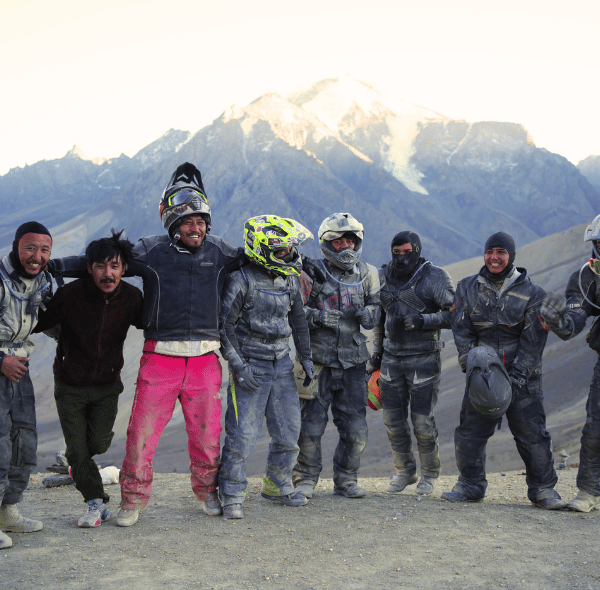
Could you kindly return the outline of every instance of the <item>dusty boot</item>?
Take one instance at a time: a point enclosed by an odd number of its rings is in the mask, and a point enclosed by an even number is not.
[[[415,484],[418,480],[416,473],[416,463],[415,458],[412,452],[406,453],[401,453],[393,452],[393,456],[394,466],[396,470],[396,475],[393,476],[389,485],[386,491],[388,493],[400,493],[409,485]]]
[[[426,454],[419,454],[422,477],[416,489],[416,493],[420,495],[428,495],[432,493],[437,479],[440,473],[440,464],[438,447],[436,446],[434,451]]]
[[[231,504],[223,507],[223,518],[228,520],[229,519],[244,519],[243,509],[241,504]]]
[[[418,495],[422,495],[422,496],[431,494],[434,490],[435,484],[437,479],[429,476],[422,476],[417,486],[415,491]]]
[[[7,548],[12,547],[12,542],[11,538],[7,535],[0,531],[0,549],[4,549]]]
[[[340,495],[344,496],[348,498],[362,498],[367,495],[367,491],[359,486],[354,482],[350,482],[342,487],[334,487],[333,495]]]
[[[550,510],[557,510],[565,507],[566,502],[562,500],[559,494],[554,490],[555,489],[550,488],[540,492],[536,498],[532,500],[530,500],[534,506],[545,509]]]
[[[312,482],[304,481],[305,482],[298,483],[295,488],[295,492],[303,496],[308,499],[312,499],[314,495],[314,485]]]
[[[580,489],[577,495],[577,497],[567,503],[566,508],[570,510],[587,513],[594,509],[600,509],[600,496],[595,496]]]
[[[39,531],[43,528],[43,524],[41,521],[24,518],[19,512],[16,504],[3,504],[0,508],[0,529],[9,532],[26,533]]]
[[[399,493],[403,491],[407,486],[416,483],[418,480],[417,475],[415,474],[410,475],[406,473],[398,474],[393,476],[388,487],[386,491],[388,493]]]

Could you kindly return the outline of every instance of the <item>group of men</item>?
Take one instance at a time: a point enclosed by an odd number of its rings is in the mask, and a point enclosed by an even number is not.
[[[555,509],[565,506],[556,491],[551,439],[546,429],[541,386],[541,359],[549,329],[565,340],[581,332],[589,315],[600,315],[600,216],[589,226],[585,239],[593,242],[593,259],[569,280],[566,305],[530,281],[525,269],[514,266],[515,244],[511,236],[499,231],[486,240],[482,270],[454,286],[447,272],[424,258],[420,237],[412,231],[401,231],[391,241],[391,261],[379,270],[361,260],[364,228],[349,212],[327,216],[317,231],[323,260],[300,257],[297,247],[313,235],[297,221],[266,214],[246,220],[243,248],[235,248],[211,234],[211,209],[198,168],[187,162],[176,169],[160,199],[159,212],[166,234],[140,239],[135,246],[117,234],[89,243],[84,256],[50,260],[52,237],[43,225],[31,221],[18,228],[11,251],[0,264],[0,549],[13,545],[8,533],[41,531],[42,522],[23,517],[17,509],[35,463],[37,442],[34,393],[27,366],[34,347],[29,334],[44,331],[58,339],[54,368],[55,398],[72,478],[88,507],[78,526],[96,527],[109,518],[108,499],[93,457],[109,449],[122,385],[123,347],[129,326],[144,329],[144,343],[120,476],[121,504],[116,521],[119,526],[133,526],[150,499],[155,449],[179,399],[186,425],[192,488],[206,514],[243,519],[247,460],[255,446],[264,417],[271,439],[262,496],[271,502],[297,507],[311,500],[322,469],[321,443],[330,410],[340,438],[333,457],[334,493],[349,498],[363,498],[367,492],[357,484],[360,458],[367,442],[367,373],[378,371],[384,418],[396,468],[387,491],[395,494],[416,483],[416,494],[430,495],[440,474],[438,435],[434,415],[441,375],[441,329],[452,329],[466,386],[455,443],[459,482],[441,497],[452,502],[481,501],[486,493],[485,446],[505,415],[526,469],[529,500],[540,508]],[[583,435],[577,497],[566,506],[586,512],[600,504],[600,359],[594,371]],[[229,364],[225,443],[220,457],[222,371],[218,351]],[[59,288],[52,297],[51,275],[78,279]],[[143,293],[120,278],[126,274],[143,278]],[[417,443],[421,477],[417,473],[409,416]],[[364,330],[373,330],[373,354],[369,354]],[[291,335],[295,345],[295,366],[290,347]]]

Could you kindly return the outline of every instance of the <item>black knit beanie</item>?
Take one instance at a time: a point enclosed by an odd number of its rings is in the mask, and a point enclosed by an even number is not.
[[[23,224],[17,228],[12,246],[11,259],[13,266],[18,273],[26,277],[28,276],[23,267],[20,261],[18,249],[19,243],[21,238],[28,233],[32,233],[44,235],[47,235],[52,238],[51,234],[45,226],[38,222],[30,221]]]

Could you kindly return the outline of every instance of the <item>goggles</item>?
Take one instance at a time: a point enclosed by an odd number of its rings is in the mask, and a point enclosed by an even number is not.
[[[190,200],[195,197],[208,204],[208,200],[206,196],[202,193],[187,188],[179,191],[175,193],[167,198],[167,207],[173,207],[179,205],[184,204]]]
[[[300,241],[296,238],[292,237],[288,237],[284,238],[280,237],[268,237],[268,246],[273,247],[286,248],[300,245]]]

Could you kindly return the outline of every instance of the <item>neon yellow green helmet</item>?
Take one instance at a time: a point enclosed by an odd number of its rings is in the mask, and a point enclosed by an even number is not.
[[[311,232],[294,220],[272,215],[261,215],[246,220],[244,227],[244,235],[245,253],[251,261],[281,275],[299,275],[302,269],[302,262],[296,247],[305,241],[313,238]],[[284,257],[277,257],[276,252],[291,249]]]

